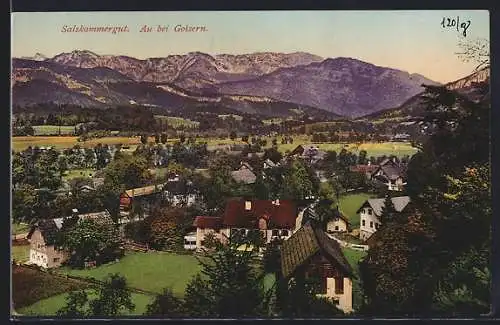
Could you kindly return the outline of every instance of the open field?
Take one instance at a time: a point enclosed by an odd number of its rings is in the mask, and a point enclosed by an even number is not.
[[[367,252],[355,250],[348,248],[344,247],[342,250],[354,271],[354,275],[357,277],[353,279],[353,293],[352,291],[353,299],[353,308],[355,311],[359,309],[361,305],[363,297],[361,282],[359,270],[359,261],[368,254]]]
[[[12,223],[11,229],[11,233],[15,235],[29,232],[30,228],[30,226],[26,224],[14,223]]]
[[[91,169],[75,169],[71,170],[68,170],[66,173],[63,177],[66,180],[70,180],[75,178],[80,177],[90,178],[95,172],[95,170]]]
[[[353,228],[359,228],[359,217],[356,213],[357,209],[363,204],[363,202],[370,198],[374,197],[374,195],[367,193],[355,193],[351,194],[347,194],[340,197],[339,202],[339,208],[342,212],[350,221]]]
[[[63,293],[84,288],[88,285],[79,281],[78,281],[56,277],[54,275],[34,269],[22,266],[12,265],[12,298],[16,309],[31,305],[40,300]]]
[[[281,144],[281,137],[276,137],[278,144],[278,149],[282,154],[291,151],[299,145],[305,146],[312,145],[316,146],[320,149],[325,151],[332,150],[339,152],[344,148],[347,150],[357,154],[362,150],[366,150],[369,157],[370,156],[395,155],[399,157],[416,154],[417,149],[412,147],[410,143],[406,142],[386,142],[380,143],[376,142],[358,143],[312,143],[309,136],[302,135],[293,137],[294,143]],[[71,148],[77,144],[83,147],[95,147],[98,143],[112,145],[121,144],[130,146],[130,150],[134,150],[136,146],[140,144],[140,137],[106,137],[93,139],[83,142],[77,142],[78,137],[70,136],[22,136],[13,138],[12,146],[15,151],[20,151],[25,149],[29,146],[53,146],[58,149]],[[218,138],[198,138],[198,143],[206,142],[209,147],[213,147],[218,145],[245,144],[240,138],[233,140],[226,138],[222,139]],[[263,137],[267,142],[266,148],[271,148],[274,137]],[[169,138],[167,143],[172,144],[179,139]],[[149,137],[148,141],[154,144],[154,137]]]
[[[28,261],[29,259],[30,245],[12,245],[11,248],[11,257],[16,261],[20,263],[23,263]]]
[[[62,126],[60,127],[56,125],[36,125],[38,126],[33,126],[34,131],[35,129],[35,134],[36,136],[49,135],[58,135],[60,129],[61,135],[73,135],[75,132],[75,126]]]
[[[93,139],[83,142],[77,142],[78,137],[74,136],[21,136],[19,137],[13,137],[12,144],[13,150],[18,151],[24,150],[30,146],[53,146],[57,149],[71,148],[77,144],[82,147],[87,148],[94,148],[98,143],[112,145],[120,144],[129,145],[136,145],[140,143],[140,137],[106,137]]]
[[[100,266],[94,269],[84,270],[74,270],[67,268],[62,268],[58,270],[59,272],[82,277],[92,277],[102,281],[109,273],[119,273],[126,277],[128,285],[131,287],[153,292],[161,293],[164,288],[171,287],[173,292],[181,297],[184,293],[185,287],[192,277],[200,271],[201,267],[195,257],[191,255],[181,255],[164,252],[150,252],[148,253],[129,253],[117,263],[108,264]]]
[[[56,315],[57,311],[63,307],[66,303],[66,298],[69,293],[63,293],[39,301],[33,304],[20,309],[17,312],[23,315],[30,316],[51,316]],[[131,312],[128,311],[124,311],[123,315],[143,315],[145,312],[149,303],[151,303],[154,298],[151,296],[135,293],[131,293],[132,301],[135,305],[135,309]],[[91,298],[94,298],[96,294],[91,288],[90,290],[86,290]]]
[[[181,127],[192,128],[199,126],[199,122],[195,121],[193,121],[179,117],[175,117],[160,115],[153,116],[157,119],[167,121],[167,125],[172,127],[175,128]]]

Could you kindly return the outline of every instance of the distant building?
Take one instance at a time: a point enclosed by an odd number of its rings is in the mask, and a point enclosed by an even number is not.
[[[120,218],[119,222],[122,226],[122,231],[124,225],[129,222],[136,221],[146,218],[151,214],[152,208],[155,202],[159,200],[163,195],[162,190],[165,184],[158,184],[149,186],[131,189],[127,190],[120,195]]]
[[[253,169],[248,163],[242,162],[240,166],[237,170],[231,172],[231,175],[234,180],[239,183],[250,184],[252,184],[256,182],[257,176]]]
[[[375,198],[366,200],[356,212],[360,217],[360,239],[365,241],[369,239],[379,228],[381,224],[380,218],[382,210],[385,202],[385,198]],[[400,196],[391,198],[392,201],[397,212],[402,212],[407,206],[410,201],[410,196]]]
[[[389,191],[402,191],[406,183],[406,171],[404,166],[398,163],[391,159],[387,159],[382,162],[379,165],[372,173],[370,178],[374,181],[379,183],[385,185]]]
[[[352,301],[352,278],[355,278],[354,273],[349,263],[343,253],[340,246],[335,240],[331,238],[318,226],[311,222],[308,222],[296,232],[287,240],[281,245],[281,267],[282,275],[285,279],[289,279],[300,274],[306,278],[313,278],[319,281],[321,293],[317,295],[329,298],[335,301],[340,309],[347,313],[353,312]]]
[[[55,219],[51,219],[41,220],[32,227],[27,237],[30,242],[30,251],[29,264],[37,265],[44,268],[49,268],[58,267],[70,257],[70,253],[58,248],[54,245],[57,234],[62,227],[65,218],[57,218]],[[113,225],[114,227],[114,223],[109,212],[106,210],[101,212],[82,214],[76,214],[80,220],[93,220],[100,224]]]

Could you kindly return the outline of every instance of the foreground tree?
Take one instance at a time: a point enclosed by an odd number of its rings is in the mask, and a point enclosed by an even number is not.
[[[127,288],[126,283],[126,279],[122,276],[118,274],[110,274],[105,280],[103,285],[97,291],[97,298],[90,299],[87,291],[83,290],[70,292],[66,300],[66,305],[56,312],[58,316],[66,318],[106,317],[116,317],[122,315],[127,311],[132,311],[136,308],[131,299],[131,293]]]
[[[268,309],[269,293],[264,291],[263,283],[264,273],[259,265],[256,246],[252,246],[252,242],[232,235],[227,245],[221,243],[217,240],[213,241],[211,252],[207,251],[206,255],[199,259],[202,266],[202,276],[195,277],[189,284],[185,296],[185,305],[190,315],[198,317],[243,318],[265,316]],[[246,245],[246,249],[241,249],[242,245]]]
[[[147,306],[146,316],[150,316],[168,318],[175,318],[188,317],[184,309],[183,300],[175,296],[170,288],[165,288],[162,293],[155,298],[152,303]]]

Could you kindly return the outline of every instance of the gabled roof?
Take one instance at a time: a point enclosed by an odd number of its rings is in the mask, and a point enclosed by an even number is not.
[[[222,218],[218,217],[208,216],[196,216],[196,217],[193,223],[193,226],[197,228],[206,229],[216,229],[221,227],[222,223]]]
[[[128,196],[131,197],[135,197],[149,195],[160,192],[165,184],[157,184],[159,185],[154,185],[143,187],[126,190],[124,193]]]
[[[50,246],[53,242],[57,233],[62,227],[65,218],[56,218],[52,219],[43,219],[38,222],[31,229],[27,237],[29,240],[36,229],[40,230],[45,242]],[[80,221],[85,220],[92,220],[100,225],[113,225],[114,223],[109,212],[106,209],[105,211],[90,213],[83,214],[79,214],[78,217]]]
[[[375,198],[373,199],[369,199],[363,203],[363,205],[358,209],[356,213],[359,213],[361,209],[368,205],[372,208],[376,216],[380,216],[382,209],[384,206],[385,198]],[[408,196],[401,196],[397,197],[392,197],[391,199],[395,208],[396,212],[401,212],[408,204],[410,201],[410,197]]]
[[[319,252],[334,263],[344,272],[350,276],[354,276],[352,268],[344,255],[339,244],[335,240],[328,237],[325,232],[317,227],[313,227],[309,221],[291,236],[288,240],[284,241],[281,247],[281,261],[282,273],[285,278],[289,278],[299,267],[307,263],[309,259]]]
[[[184,180],[179,180],[177,181],[171,181],[167,182],[163,188],[165,191],[171,194],[176,195],[183,195],[192,193],[194,189],[193,190],[192,184]]]
[[[234,199],[230,199],[226,204],[223,217],[223,224],[230,227],[253,228],[257,228],[259,219],[263,217],[269,221],[268,228],[287,228],[292,229],[295,225],[297,214],[296,206],[292,200],[279,200],[279,202],[268,200],[256,200]],[[250,203],[250,210],[245,210],[245,205],[248,200]]]
[[[353,166],[350,166],[350,171],[354,172],[371,173],[378,169],[379,166],[377,165],[357,165]]]
[[[302,155],[304,152],[304,147],[301,145],[299,145],[289,154],[290,156],[295,155]]]
[[[237,182],[248,184],[252,184],[256,182],[257,177],[255,173],[250,169],[246,168],[241,168],[239,169],[231,172],[231,175],[233,179]]]

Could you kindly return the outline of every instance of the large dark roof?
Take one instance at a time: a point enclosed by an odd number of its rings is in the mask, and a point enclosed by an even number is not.
[[[289,200],[279,200],[279,202],[268,200],[257,200],[231,199],[226,204],[226,205],[223,217],[223,224],[232,227],[252,228],[257,226],[259,218],[264,217],[269,221],[268,228],[294,228],[297,215],[297,208],[293,201]],[[250,210],[246,210],[245,207],[246,202],[250,202]]]
[[[287,278],[293,275],[297,268],[307,263],[309,259],[319,252],[334,263],[344,272],[350,276],[354,276],[352,268],[344,255],[339,244],[333,239],[327,236],[325,232],[318,227],[308,222],[291,236],[288,240],[284,241],[281,247],[281,264],[283,276]]]

